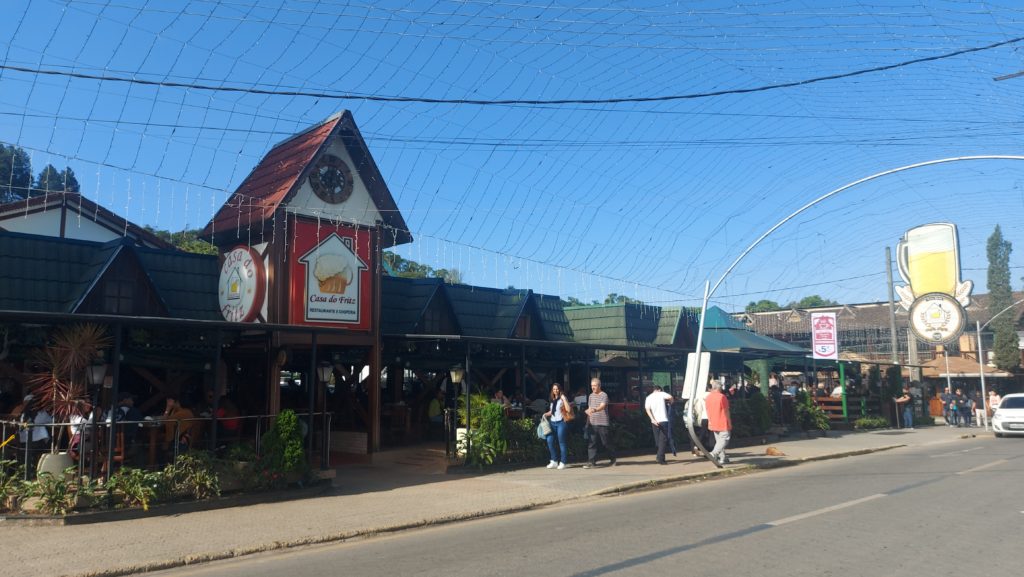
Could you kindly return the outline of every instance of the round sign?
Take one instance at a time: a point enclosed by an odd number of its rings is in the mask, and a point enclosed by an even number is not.
[[[955,341],[963,331],[966,320],[966,314],[962,307],[956,299],[946,293],[928,293],[916,299],[909,308],[910,328],[918,339],[932,345],[944,345]]]
[[[257,318],[263,307],[266,279],[262,257],[251,247],[240,245],[225,253],[218,284],[218,295],[220,310],[225,320],[233,322],[252,322]]]

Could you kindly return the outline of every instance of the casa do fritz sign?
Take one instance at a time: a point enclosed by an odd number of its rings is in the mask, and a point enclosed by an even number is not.
[[[266,287],[266,277],[263,259],[252,247],[242,245],[234,247],[225,253],[219,276],[218,287],[218,302],[223,319],[232,322],[253,322],[259,320],[265,297]]]
[[[291,323],[340,326],[356,330],[369,330],[371,326],[372,281],[371,276],[372,250],[371,233],[361,229],[331,225],[324,226],[299,220],[295,222],[294,242],[289,252],[291,285],[290,306]]]

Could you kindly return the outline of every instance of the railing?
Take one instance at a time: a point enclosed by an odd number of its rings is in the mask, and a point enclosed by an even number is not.
[[[851,396],[846,397],[846,414],[844,417],[843,404],[843,399],[840,397],[813,397],[814,403],[824,411],[831,422],[842,422],[856,419],[867,416],[867,398],[862,396]]]
[[[232,417],[197,417],[189,419],[147,419],[140,421],[117,421],[113,447],[109,442],[110,424],[107,420],[94,422],[24,423],[13,420],[0,420],[0,456],[23,465],[26,480],[34,476],[37,462],[42,455],[49,453],[67,453],[78,467],[78,475],[96,476],[97,471],[105,474],[106,464],[132,461],[141,466],[139,450],[146,449],[145,467],[154,468],[162,461],[172,462],[186,449],[202,449],[223,455],[231,444],[250,446],[256,455],[260,454],[263,434],[267,431],[276,415],[256,415]],[[319,438],[321,466],[327,465],[330,448],[330,429],[333,417],[332,413],[314,412],[312,428]],[[308,447],[308,436],[310,432],[310,413],[295,413],[303,429],[304,447]],[[229,422],[238,423],[237,429],[233,431],[223,426]],[[317,460],[315,451],[309,457],[311,465]],[[212,431],[219,426],[214,447]],[[183,445],[180,441],[187,432],[189,441]],[[37,434],[41,428],[46,435]]]

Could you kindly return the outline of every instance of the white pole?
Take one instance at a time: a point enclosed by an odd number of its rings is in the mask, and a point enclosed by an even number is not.
[[[695,432],[693,410],[699,387],[707,388],[707,383],[699,383],[703,333],[709,295],[710,282],[706,280],[699,321],[693,372],[695,379],[686,408],[687,416],[685,420],[692,445],[698,448],[702,454],[718,468],[724,467],[718,461],[711,456],[709,451],[700,441]]]
[[[943,354],[945,362],[945,369],[947,384],[947,388],[950,392],[951,395],[953,392],[949,367],[948,357],[948,353],[945,347],[943,347]]]
[[[979,376],[981,385],[982,403],[982,421],[985,431],[989,430],[988,424],[987,405],[987,397],[984,370],[984,354],[982,346],[982,338],[980,321],[976,320],[978,352],[979,370]]]

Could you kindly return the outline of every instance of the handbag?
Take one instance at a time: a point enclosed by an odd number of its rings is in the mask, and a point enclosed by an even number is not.
[[[542,417],[540,421],[536,430],[536,433],[539,439],[545,439],[547,436],[552,434],[552,428],[550,423],[547,418]]]
[[[575,418],[575,413],[571,404],[563,402],[561,408],[562,415],[565,422],[572,422]]]

